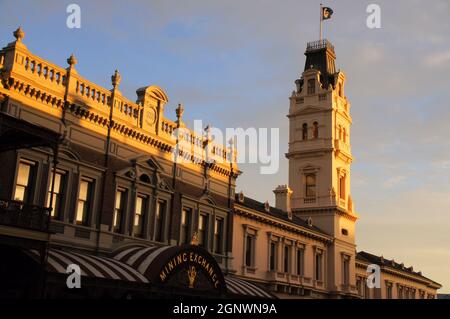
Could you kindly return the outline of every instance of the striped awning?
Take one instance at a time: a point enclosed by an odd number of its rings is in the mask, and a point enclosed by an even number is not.
[[[64,250],[53,248],[49,248],[48,255],[47,266],[51,272],[66,274],[67,267],[72,264],[78,265],[80,268],[82,276],[127,281],[127,282],[148,283],[147,278],[137,271],[128,265],[115,259],[101,256],[95,256],[90,254]],[[36,250],[27,250],[26,253],[39,262],[40,258],[40,252]]]
[[[276,297],[262,288],[255,284],[245,280],[229,275],[230,276],[225,276],[225,280],[227,285],[227,289],[230,294],[235,295],[239,297],[260,298],[267,299],[276,299]]]
[[[149,271],[150,266],[155,259],[157,257],[163,252],[168,249],[172,249],[172,246],[165,246],[161,247],[155,246],[135,246],[130,246],[117,250],[113,254],[113,258],[135,269],[141,274],[149,278],[151,275]]]

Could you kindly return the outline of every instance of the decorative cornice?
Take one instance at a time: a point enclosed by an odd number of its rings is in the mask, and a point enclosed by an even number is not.
[[[40,89],[35,88],[33,84],[29,84],[23,81],[10,76],[6,78],[7,87],[10,91],[14,91],[26,97],[48,106],[58,109],[62,109],[64,105],[63,98],[59,98],[54,95]],[[162,138],[153,137],[127,125],[115,120],[111,122],[113,131],[124,136],[131,138],[143,144],[149,145],[158,149],[166,153],[172,152],[173,148],[171,144],[164,142]],[[99,114],[88,107],[75,103],[70,103],[67,109],[69,113],[76,117],[90,122],[101,127],[107,127],[109,124],[109,120],[106,115]],[[230,169],[221,167],[220,165],[214,165],[209,169],[216,173],[227,177],[231,174],[235,179],[238,174]],[[188,155],[192,163],[204,167],[209,164],[204,160],[193,156],[189,154],[184,155]],[[181,157],[184,151],[181,151]]]

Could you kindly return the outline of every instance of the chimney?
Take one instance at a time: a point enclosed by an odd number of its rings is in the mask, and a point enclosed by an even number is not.
[[[291,212],[291,196],[293,192],[292,191],[287,185],[280,185],[273,191],[275,195],[275,207],[286,212]]]

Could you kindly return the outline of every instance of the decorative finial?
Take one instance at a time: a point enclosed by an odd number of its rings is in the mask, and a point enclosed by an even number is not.
[[[117,88],[121,81],[121,77],[119,72],[116,68],[114,75],[111,78],[112,84],[115,90]]]
[[[25,37],[25,33],[21,27],[19,25],[19,28],[15,31],[13,33],[14,37],[16,38],[17,42],[21,42],[21,40]]]
[[[178,106],[176,110],[176,114],[178,121],[182,122],[181,121],[184,111],[184,108],[182,104],[180,104],[182,103],[178,104]]]
[[[67,63],[72,67],[76,65],[78,61],[77,60],[73,53],[72,53],[70,57],[67,59]]]
[[[199,243],[198,233],[196,232],[194,232],[192,236],[191,243],[191,245],[193,245],[197,246]]]
[[[270,212],[270,205],[268,201],[267,200],[264,204],[264,208],[266,212]]]

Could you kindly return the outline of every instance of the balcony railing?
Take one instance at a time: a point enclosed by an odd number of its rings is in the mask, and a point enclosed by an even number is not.
[[[49,232],[50,209],[34,205],[30,205],[17,201],[0,199],[0,225],[15,227],[45,232]]]
[[[330,50],[330,51],[334,53],[334,47],[328,40],[324,39],[325,40],[320,40],[307,43],[307,52],[323,49],[325,48]]]

